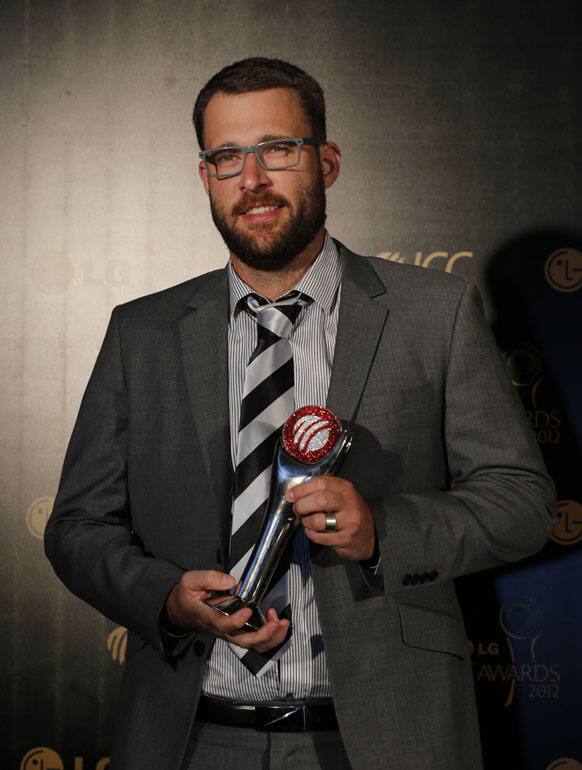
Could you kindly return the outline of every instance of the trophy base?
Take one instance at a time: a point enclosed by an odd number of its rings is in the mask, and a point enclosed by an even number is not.
[[[210,606],[217,611],[225,615],[231,615],[241,609],[251,609],[253,613],[249,619],[244,625],[241,630],[243,632],[252,632],[258,630],[267,622],[261,610],[255,605],[249,602],[245,602],[238,597],[233,596],[217,604],[206,602]]]

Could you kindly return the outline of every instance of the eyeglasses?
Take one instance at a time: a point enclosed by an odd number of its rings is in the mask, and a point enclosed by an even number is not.
[[[219,180],[239,175],[243,170],[247,155],[253,152],[261,168],[268,170],[283,170],[297,166],[300,161],[302,146],[307,145],[321,145],[321,141],[311,138],[282,138],[261,142],[255,145],[246,147],[238,146],[227,146],[209,149],[199,153],[199,158],[204,161],[209,176],[214,176]]]

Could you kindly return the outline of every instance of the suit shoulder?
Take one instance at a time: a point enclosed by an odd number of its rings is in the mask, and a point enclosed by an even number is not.
[[[469,282],[458,276],[436,269],[425,268],[420,266],[389,261],[378,257],[366,256],[360,258],[365,260],[380,279],[388,287],[392,286],[398,290],[414,291],[416,295],[428,293],[432,294],[437,293],[447,295],[452,298],[460,296],[466,288]]]
[[[342,260],[342,266],[346,275],[367,292],[373,292],[385,295],[392,308],[406,306],[420,312],[424,309],[436,308],[455,310],[468,287],[474,288],[468,281],[440,270],[389,261],[375,256],[361,256],[349,250],[341,243],[336,241]]]
[[[125,319],[142,319],[169,315],[174,316],[182,313],[185,306],[198,297],[203,296],[208,292],[218,291],[227,285],[226,270],[222,268],[201,275],[165,289],[133,299],[116,307],[114,312],[118,313]]]
[[[404,263],[394,262],[374,256],[360,255],[352,251],[339,241],[335,240],[344,266],[357,280],[363,278],[367,267],[383,286],[388,294],[401,299],[403,292],[413,292],[407,299],[421,298],[427,295],[448,296],[452,299],[462,295],[469,282],[459,277],[443,271]],[[362,269],[365,264],[366,268]]]

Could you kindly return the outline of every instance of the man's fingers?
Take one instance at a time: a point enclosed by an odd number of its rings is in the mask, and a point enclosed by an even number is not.
[[[170,594],[167,604],[168,617],[175,625],[202,630],[245,648],[252,648],[259,652],[265,652],[280,645],[284,641],[289,629],[289,621],[279,619],[274,609],[268,609],[266,617],[267,622],[257,631],[247,631],[243,628],[252,615],[251,609],[247,608],[241,609],[231,615],[226,615],[203,602],[214,591],[223,591],[235,588],[235,577],[213,570],[184,572],[181,579]]]
[[[254,649],[258,652],[265,652],[280,645],[284,640],[288,632],[289,624],[289,620],[267,620],[267,623],[255,632],[247,632],[238,634],[234,636],[224,636],[227,640],[241,647]]]
[[[374,550],[375,534],[373,516],[369,507],[350,481],[344,479],[325,475],[296,486],[286,492],[286,500],[292,503],[296,518],[303,525],[306,536],[314,543],[334,548],[342,558],[361,561],[370,557]],[[337,522],[333,530],[326,529],[326,515],[333,514]]]
[[[181,580],[185,588],[192,591],[225,591],[234,588],[236,581],[233,576],[214,570],[197,570],[183,573]]]
[[[212,613],[211,620],[214,635],[226,637],[230,635],[234,635],[241,632],[245,624],[252,615],[252,611],[246,608],[239,610],[231,615],[226,615],[214,609],[208,608]]]
[[[290,624],[288,620],[281,620],[273,632],[269,636],[267,641],[262,644],[256,644],[255,648],[258,652],[262,653],[277,647],[283,643],[287,635]]]
[[[305,533],[309,540],[317,544],[332,547],[336,549],[343,548],[350,545],[350,539],[349,534],[345,532],[335,531],[328,532],[305,528]]]
[[[308,515],[302,516],[300,521],[304,528],[317,532],[334,532],[334,530],[326,530],[326,513],[318,512]],[[336,520],[336,532],[340,530]]]
[[[222,591],[235,588],[235,577],[213,570],[185,572],[170,594],[166,605],[168,617],[174,625],[202,630],[245,648],[251,648],[263,653],[280,645],[288,634],[289,620],[279,620],[276,612],[272,609],[267,610],[267,623],[256,631],[247,631],[243,628],[252,615],[251,609],[247,608],[241,609],[231,615],[226,615],[204,603],[204,599],[211,595],[212,591]]]
[[[206,607],[203,603],[215,591],[226,591],[234,588],[236,582],[233,576],[213,570],[204,570],[200,571],[190,571],[183,574],[178,582],[171,591],[166,602],[166,611],[169,619],[174,625],[190,628],[200,628],[202,623],[206,628],[211,615],[205,611]]]
[[[337,491],[341,488],[343,480],[329,475],[324,475],[312,479],[296,486],[287,491],[285,497],[290,502],[295,502],[307,496],[317,492],[333,491]]]
[[[341,510],[344,506],[344,499],[341,493],[331,490],[316,490],[310,494],[302,497],[295,502],[293,508],[296,515],[300,517],[323,511],[328,512],[333,512]]]
[[[246,623],[250,618],[252,614],[251,609],[242,609],[231,615],[227,615],[200,601],[196,600],[191,603],[189,610],[189,617],[192,627],[205,631],[215,636],[224,637],[240,633]]]

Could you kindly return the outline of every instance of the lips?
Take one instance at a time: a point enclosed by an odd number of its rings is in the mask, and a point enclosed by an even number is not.
[[[250,215],[265,214],[275,211],[280,207],[274,206],[254,206],[243,213],[246,215]]]
[[[277,224],[283,210],[283,205],[278,203],[272,203],[255,202],[244,207],[239,215],[239,221],[244,222],[247,226],[271,227]]]
[[[252,199],[245,197],[240,202],[233,210],[234,215],[249,217],[273,217],[279,209],[283,208],[287,204],[283,198],[275,197],[256,198]]]

